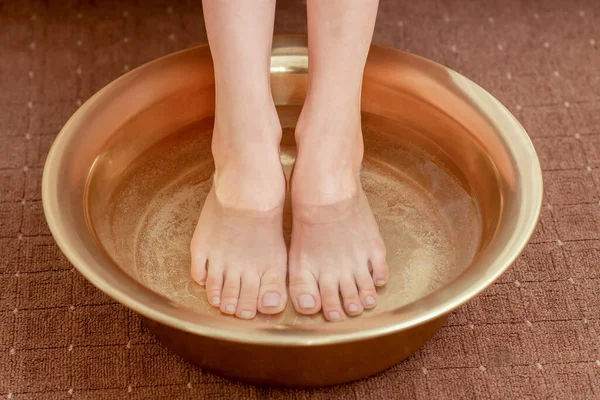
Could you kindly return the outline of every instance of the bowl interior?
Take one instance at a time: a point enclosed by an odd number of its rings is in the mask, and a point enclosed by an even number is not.
[[[203,288],[194,283],[190,274],[189,243],[205,197],[210,188],[213,166],[210,148],[214,91],[211,83],[203,84],[205,77],[192,77],[188,86],[147,103],[139,112],[133,113],[112,135],[94,162],[88,178],[86,204],[88,220],[99,244],[119,267],[141,284],[161,295],[196,312],[218,315],[220,311],[208,305]],[[414,113],[408,113],[400,118],[392,118],[364,110],[362,118],[366,152],[362,180],[387,247],[391,276],[390,283],[380,290],[379,306],[362,317],[397,309],[429,294],[453,280],[469,267],[481,246],[485,231],[481,203],[474,188],[478,185],[456,161],[456,141],[437,141],[429,132],[443,127],[447,136],[461,137],[469,145],[463,149],[470,158],[485,160],[486,156],[466,129],[439,110],[406,92],[398,92],[387,96],[398,110],[417,107],[419,118],[413,119]],[[288,179],[295,159],[294,128],[299,114],[306,81],[306,69],[274,73],[273,87],[284,132],[281,150],[281,159]],[[272,316],[260,316],[254,321],[292,325],[323,322],[321,314],[309,317],[298,315],[290,305],[283,314]],[[288,202],[285,209],[284,232],[288,245],[291,232],[291,206]],[[498,180],[493,179],[485,184],[487,193],[495,193],[499,202]],[[484,175],[495,177],[494,164],[480,163],[486,169]],[[370,80],[365,79],[365,104],[369,102]],[[433,116],[434,124],[426,124],[427,115]],[[499,210],[485,210],[488,218]]]
[[[205,197],[210,189],[214,167],[210,151],[212,118],[206,118],[166,134],[156,143],[145,149],[131,144],[130,135],[144,135],[150,122],[145,116],[133,116],[129,124],[123,127],[123,133],[98,160],[90,176],[87,196],[90,221],[101,244],[116,264],[143,285],[178,303],[201,313],[220,314],[219,310],[209,305],[203,288],[193,282],[190,273],[190,257],[189,244]],[[377,308],[364,314],[371,315],[395,309],[423,297],[457,277],[472,261],[478,249],[482,230],[478,203],[467,179],[457,175],[458,168],[439,146],[427,139],[426,135],[399,122],[364,112],[363,125],[366,152],[362,180],[386,244],[391,272],[390,283],[380,290],[380,300]],[[301,107],[297,105],[281,105],[278,109],[284,130],[281,152],[281,160],[288,178],[295,159],[293,132]],[[297,314],[290,305],[283,314],[271,316],[259,315],[257,319],[282,324],[304,324],[324,321],[321,313],[310,317]],[[112,162],[124,148],[132,161],[115,179],[106,179],[115,166]],[[284,233],[288,245],[292,229],[291,206],[288,201],[285,208]]]

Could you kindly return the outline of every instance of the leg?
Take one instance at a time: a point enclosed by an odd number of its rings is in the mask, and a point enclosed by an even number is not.
[[[282,230],[282,213],[285,194],[285,179],[279,159],[279,144],[281,137],[281,129],[271,95],[269,74],[275,0],[246,1],[228,0],[204,0],[203,5],[209,42],[215,69],[216,95],[215,121],[212,149],[216,169],[212,188],[207,198],[191,243],[192,265],[192,276],[199,284],[206,285],[207,300],[223,312],[247,319],[255,316],[257,309],[264,313],[274,313],[282,311],[286,303],[286,250]]]
[[[341,320],[346,315],[358,315],[366,308],[374,308],[376,301],[375,285],[384,285],[388,278],[388,269],[385,259],[385,247],[361,185],[359,175],[363,154],[360,108],[362,76],[372,36],[378,4],[378,0],[307,0],[309,43],[309,85],[307,98],[296,129],[298,153],[292,181],[293,229],[289,260],[290,266],[290,295],[297,311],[306,314],[316,313],[322,308],[325,317],[330,320]]]

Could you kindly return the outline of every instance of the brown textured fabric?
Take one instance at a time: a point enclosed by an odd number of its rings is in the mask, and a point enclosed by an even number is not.
[[[157,343],[141,324],[139,317],[104,296],[75,272],[54,244],[43,216],[40,198],[40,179],[45,156],[60,127],[84,100],[123,72],[159,56],[206,41],[200,0],[162,1],[63,1],[3,0],[0,9],[0,396],[17,399],[94,398],[249,398],[274,397],[311,398],[527,398],[600,398],[600,10],[598,0],[402,0],[382,0],[374,42],[406,49],[457,69],[493,93],[516,115],[529,132],[542,160],[546,187],[545,205],[538,230],[518,263],[491,288],[451,316],[439,334],[412,358],[374,377],[359,382],[325,389],[306,391],[260,388],[225,380],[184,363]],[[305,11],[302,2],[278,0],[276,33],[305,33]]]

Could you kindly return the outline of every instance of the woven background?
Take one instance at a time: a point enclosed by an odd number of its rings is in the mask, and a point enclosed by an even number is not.
[[[213,398],[222,399],[271,397],[428,398],[600,398],[600,2],[596,0],[419,0],[382,0],[374,42],[409,50],[456,69],[494,93],[522,122],[534,140],[545,174],[545,204],[537,232],[518,263],[485,293],[455,313],[435,338],[409,360],[374,377],[355,383],[315,391],[297,391],[254,387],[231,382],[188,365],[164,349],[142,326],[138,317],[90,286],[60,254],[44,221],[40,197],[40,180],[45,156],[57,132],[82,101],[123,72],[159,56],[206,41],[200,0],[174,1],[40,1],[0,1],[0,396],[17,399],[94,398]],[[305,33],[305,11],[303,2],[278,0],[276,33]]]

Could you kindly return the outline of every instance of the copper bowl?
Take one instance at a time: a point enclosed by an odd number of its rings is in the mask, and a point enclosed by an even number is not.
[[[405,52],[373,46],[366,66],[363,88],[363,121],[366,149],[363,182],[387,245],[392,279],[381,292],[378,308],[340,323],[325,323],[321,316],[299,317],[290,306],[280,315],[243,321],[221,315],[207,304],[202,289],[190,281],[188,245],[211,176],[210,138],[214,105],[214,80],[209,48],[202,46],[170,55],[135,69],[108,85],[83,105],[65,125],[51,149],[43,174],[43,205],[48,224],[60,248],[77,269],[99,289],[141,315],[159,339],[178,354],[208,370],[247,381],[288,386],[321,386],[359,379],[392,366],[416,351],[440,328],[448,314],[492,284],[516,260],[534,230],[542,205],[542,177],[538,158],[526,132],[506,108],[482,88],[448,68]],[[287,172],[294,162],[293,129],[307,88],[307,60],[306,37],[275,37],[271,62],[272,91],[284,130],[281,158]],[[287,209],[284,230],[289,237],[290,217]]]

